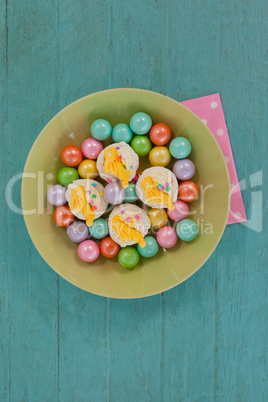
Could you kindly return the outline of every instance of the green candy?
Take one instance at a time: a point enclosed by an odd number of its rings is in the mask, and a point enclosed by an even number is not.
[[[129,269],[132,268],[133,268],[138,264],[139,260],[140,257],[138,252],[135,248],[128,246],[121,249],[118,255],[118,260],[120,264],[124,267]]]
[[[64,186],[68,186],[70,184],[74,181],[79,179],[79,175],[77,170],[75,168],[69,167],[65,167],[61,168],[58,174],[58,180],[60,184]]]
[[[131,144],[132,149],[140,156],[146,156],[150,151],[152,147],[152,144],[150,140],[147,136],[143,135],[139,136],[136,136],[132,139]]]
[[[159,247],[157,242],[155,238],[151,236],[145,236],[144,239],[146,243],[145,247],[143,247],[143,248],[138,245],[137,244],[137,249],[140,255],[144,257],[148,258],[152,257],[158,253]]]
[[[125,189],[125,195],[124,202],[130,203],[134,202],[138,200],[138,197],[136,193],[136,185],[133,183],[129,183],[128,187],[126,188]]]

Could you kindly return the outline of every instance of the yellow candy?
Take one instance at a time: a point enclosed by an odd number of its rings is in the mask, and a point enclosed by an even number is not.
[[[98,171],[96,166],[96,162],[93,160],[86,159],[81,162],[78,168],[78,172],[81,178],[86,179],[95,179],[98,175]]]
[[[164,167],[168,165],[170,163],[171,159],[171,155],[167,147],[161,146],[156,146],[150,151],[149,156],[149,160],[152,166],[160,166]]]
[[[158,209],[152,208],[148,213],[149,218],[151,222],[152,227],[155,228],[159,228],[164,227],[168,220],[168,216],[166,211],[164,210],[166,209]]]

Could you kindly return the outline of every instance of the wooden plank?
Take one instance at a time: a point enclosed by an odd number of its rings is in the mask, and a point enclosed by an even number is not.
[[[163,300],[163,368],[161,372],[163,395],[163,400],[200,401],[238,401],[267,400],[268,390],[265,382],[267,346],[265,331],[267,327],[267,314],[264,307],[267,300],[267,274],[265,268],[267,257],[265,242],[266,226],[263,233],[257,233],[242,225],[228,227],[217,249],[201,270],[181,286],[165,294]],[[252,204],[251,191],[262,191],[261,185],[250,190],[250,175],[267,167],[266,151],[260,145],[265,137],[265,111],[267,107],[267,96],[264,83],[265,70],[264,53],[266,32],[264,16],[267,8],[263,2],[228,2],[221,5],[216,2],[204,2],[198,8],[196,3],[170,1],[169,6],[169,71],[168,92],[172,97],[182,100],[217,92],[221,94],[239,177],[246,180],[247,191],[243,191],[247,213],[250,219]],[[258,210],[256,215],[267,212],[267,199],[263,199],[263,210]]]
[[[106,309],[108,301],[106,299],[91,295],[76,288],[60,278],[59,297],[59,400],[64,401],[103,401],[108,399],[107,376],[109,349],[108,341],[107,314]],[[82,96],[107,88],[108,38],[108,24],[109,2],[100,2],[81,0],[75,3],[70,0],[60,0],[58,12],[58,57],[59,109]]]
[[[59,87],[59,105],[60,109],[79,98],[88,94],[107,89],[108,55],[109,44],[108,39],[109,13],[110,1],[96,2],[97,1],[80,0],[75,3],[71,0],[59,0],[58,21],[59,26],[58,37],[58,63],[59,69],[58,73]]]
[[[60,282],[60,297],[59,301],[60,305],[59,330],[60,339],[59,358],[59,401],[104,401],[108,399],[107,390],[107,379],[109,367],[108,362],[109,347],[108,340],[107,316],[106,311],[107,300],[87,293],[62,280]]]
[[[163,0],[142,2],[136,1],[126,1],[120,0],[116,2],[111,2],[111,13],[110,18],[111,30],[109,60],[109,76],[111,88],[122,87],[128,87],[141,88],[163,93],[166,93],[167,75],[169,61],[167,57],[167,39],[166,26],[168,15],[168,2]]]
[[[8,256],[6,252],[6,245],[8,232],[0,231],[0,275],[1,279],[0,284],[0,340],[0,362],[3,362],[0,365],[0,400],[4,401],[9,399],[9,370],[10,366],[9,355],[9,329],[7,323],[8,323],[9,309],[9,291],[8,286],[9,282],[8,269]],[[7,24],[7,10],[5,0],[1,0],[0,3],[0,127],[1,149],[3,154],[7,155],[7,148],[6,137],[3,133],[7,132],[7,105],[6,101],[7,93],[7,65],[8,61],[7,48],[8,37]],[[2,183],[7,174],[7,164],[5,158],[0,158],[0,177]],[[0,207],[0,220],[2,227],[7,227],[7,219],[6,210]],[[0,204],[5,206],[5,199],[4,192],[0,191]]]
[[[57,378],[58,369],[57,364],[58,347],[57,332],[57,313],[58,305],[57,276],[45,263],[34,248],[28,235],[21,215],[18,215],[4,207],[5,221],[4,241],[5,253],[3,250],[4,265],[7,269],[8,313],[7,319],[8,343],[7,370],[9,394],[7,400],[18,401],[56,400],[58,395]],[[2,184],[6,185],[7,181],[15,175],[21,172],[31,145],[42,127],[55,112],[54,102],[56,90],[56,45],[55,1],[51,0],[45,2],[33,1],[28,3],[17,0],[8,0],[7,5],[8,42],[7,47],[8,63],[7,92],[4,100],[7,108],[8,120],[1,138],[5,153],[5,162],[4,175]],[[13,188],[13,202],[20,207],[20,181]]]
[[[161,393],[161,368],[162,310],[162,297],[158,295],[147,299],[124,301],[110,300],[109,332],[110,352],[109,359],[109,395],[111,401],[158,401]],[[123,1],[111,2],[111,20],[109,62],[109,87],[139,87],[165,93],[167,78],[166,74],[168,62],[166,55],[166,24],[167,2],[161,0],[157,2],[127,2]]]
[[[83,292],[58,277],[42,260],[34,249],[21,218],[5,208],[0,210],[2,228],[0,245],[1,271],[1,319],[8,324],[1,327],[1,357],[6,363],[0,367],[0,400],[125,401],[264,401],[268,399],[266,379],[267,333],[267,277],[266,224],[261,234],[241,225],[234,225],[226,229],[223,239],[214,254],[201,270],[185,283],[161,296],[131,301],[107,300]],[[4,183],[21,170],[31,145],[43,125],[61,108],[83,95],[109,87],[141,87],[165,93],[179,101],[220,91],[239,177],[246,180],[247,190],[243,192],[247,212],[250,218],[253,191],[262,191],[262,186],[251,187],[250,175],[268,167],[265,146],[267,119],[264,112],[268,107],[264,79],[266,74],[265,59],[267,28],[264,21],[267,4],[263,1],[229,2],[169,1],[126,2],[121,0],[100,2],[81,0],[75,3],[70,0],[29,1],[7,0],[8,44],[7,50],[6,1],[0,0],[0,103],[1,147],[3,154],[0,173]],[[14,201],[19,204],[19,182],[14,191]],[[263,197],[263,216],[267,215],[267,198]],[[8,75],[5,67],[8,54]]]

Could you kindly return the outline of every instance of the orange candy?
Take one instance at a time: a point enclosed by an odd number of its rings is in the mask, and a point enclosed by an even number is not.
[[[103,239],[102,240],[100,244],[100,251],[103,256],[107,258],[111,258],[116,257],[120,250],[120,246],[110,237],[107,237]]]
[[[169,127],[166,124],[162,123],[158,123],[153,126],[150,131],[150,138],[153,144],[154,143],[155,145],[159,145],[159,146],[167,144],[171,137],[171,131]]]
[[[74,218],[74,216],[70,210],[70,208],[66,206],[61,206],[57,208],[56,208],[53,215],[53,218],[55,222],[58,226],[64,227],[68,226],[73,222]]]
[[[181,200],[185,202],[191,202],[195,200],[198,196],[199,192],[198,186],[195,183],[191,181],[183,181],[179,186],[178,195]]]
[[[64,163],[68,166],[72,167],[76,166],[80,164],[83,158],[83,156],[81,150],[77,147],[73,145],[68,146],[64,147],[61,153],[61,158],[63,162]]]

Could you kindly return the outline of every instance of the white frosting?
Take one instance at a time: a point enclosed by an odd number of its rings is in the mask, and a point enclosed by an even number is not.
[[[139,178],[136,184],[136,192],[141,201],[145,204],[151,207],[160,209],[168,207],[162,203],[158,203],[154,201],[148,201],[145,196],[144,191],[140,184],[143,179],[147,176],[150,176],[153,180],[153,181],[156,186],[161,185],[161,191],[165,192],[171,196],[173,202],[177,201],[178,191],[178,184],[177,179],[174,173],[167,169],[163,167],[153,167],[145,170]],[[170,189],[168,192],[166,189],[168,186]],[[169,186],[166,185],[169,184]]]
[[[128,144],[124,142],[114,143],[108,146],[104,149],[102,151],[99,155],[97,161],[97,167],[99,174],[104,180],[108,181],[116,181],[116,176],[109,172],[106,174],[104,171],[104,151],[110,147],[114,147],[117,149],[118,155],[122,155],[122,160],[121,158],[122,163],[126,165],[126,169],[129,174],[129,182],[135,177],[137,170],[139,166],[139,157]]]
[[[70,208],[71,196],[71,189],[78,186],[82,185],[85,189],[85,195],[87,202],[97,207],[97,210],[94,211],[95,215],[95,219],[99,217],[106,211],[107,207],[107,203],[104,198],[103,194],[104,188],[101,183],[97,181],[89,179],[79,179],[68,185],[67,192],[66,190],[65,196],[67,200]],[[75,209],[70,211],[78,218],[82,220],[87,220],[81,212],[80,213]],[[93,194],[97,196],[94,199],[92,196]]]
[[[132,220],[133,224],[133,228],[137,229],[141,233],[143,237],[146,236],[151,225],[150,220],[146,212],[137,206],[132,204],[122,204],[114,208],[109,217],[108,223],[109,227],[109,232],[112,239],[122,247],[125,247],[131,245],[136,244],[136,242],[131,240],[129,241],[123,242],[113,229],[111,223],[114,216],[119,215],[127,224],[127,218],[130,217],[135,219]],[[140,218],[138,219],[135,218],[137,215]]]

